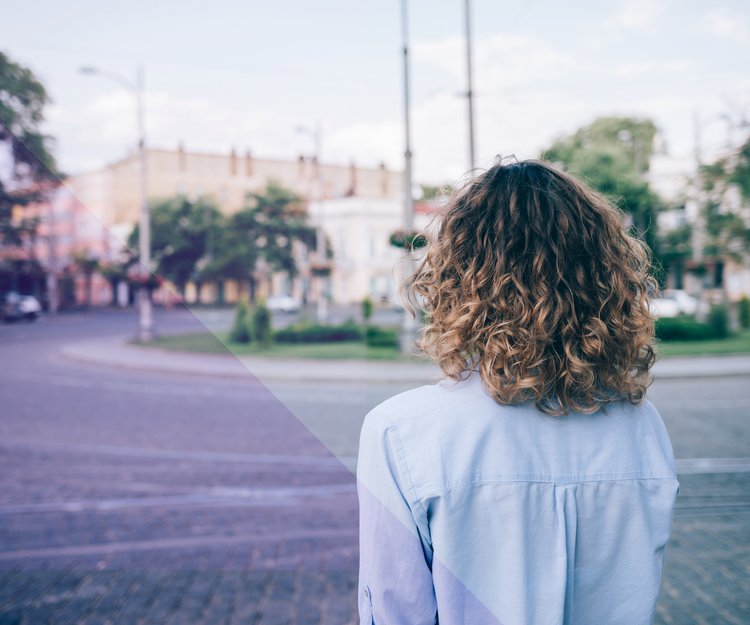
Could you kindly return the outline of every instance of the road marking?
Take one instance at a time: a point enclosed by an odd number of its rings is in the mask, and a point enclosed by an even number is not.
[[[20,440],[0,441],[0,448],[17,448],[41,450],[49,449],[65,452],[84,453],[141,458],[153,458],[173,460],[191,460],[211,462],[225,462],[259,464],[297,465],[323,467],[335,469],[342,469],[346,467],[336,456],[318,456],[240,453],[137,448],[132,447],[86,444],[73,444],[46,442],[37,442]]]
[[[288,487],[254,488],[216,487],[189,494],[103,499],[94,499],[0,506],[0,514],[59,512],[109,511],[114,510],[155,507],[192,506],[259,506],[302,505],[301,499],[313,497],[317,498],[356,493],[356,484],[352,483]]]
[[[343,539],[349,542],[359,534],[356,528],[341,527],[341,528],[283,532],[264,534],[243,534],[231,536],[213,535],[155,539],[149,540],[61,546],[55,547],[24,549],[9,551],[0,551],[0,561],[33,558],[45,558],[65,556],[81,556],[122,552],[162,550],[255,543],[317,539]]]
[[[675,460],[676,468],[678,475],[706,474],[721,473],[739,473],[750,472],[750,458],[684,458]]]
[[[117,392],[123,392],[164,396],[171,395],[181,397],[191,396],[198,397],[247,400],[280,402],[264,385],[249,378],[246,390],[234,390],[220,387],[204,388],[193,385],[163,383],[150,380],[146,382],[128,382],[105,380],[89,377],[54,374],[46,374],[40,378],[40,373],[11,371],[3,370],[1,379],[22,382],[27,382],[35,385],[44,384],[70,388]]]

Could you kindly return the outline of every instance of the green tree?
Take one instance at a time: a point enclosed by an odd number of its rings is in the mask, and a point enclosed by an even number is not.
[[[372,300],[368,295],[361,301],[361,310],[363,319],[366,326],[368,326],[374,311],[374,304]]]
[[[72,256],[73,263],[84,276],[86,299],[85,306],[90,308],[92,301],[93,275],[99,270],[100,264],[99,259],[90,255],[84,251],[77,251]]]
[[[207,199],[201,198],[192,201],[183,195],[156,202],[151,208],[152,255],[155,262],[157,273],[174,283],[180,294],[184,296],[187,283],[192,279],[197,279],[199,262],[213,252],[212,247],[220,237],[224,219],[214,204]],[[139,228],[136,224],[128,240],[128,245],[132,250],[138,247]]]
[[[261,346],[266,347],[271,344],[273,335],[271,321],[271,314],[264,301],[261,297],[256,303],[253,309],[251,319],[252,332],[254,340]]]
[[[423,184],[420,185],[422,193],[420,200],[430,200],[449,195],[455,190],[451,184],[439,185],[429,185]]]
[[[262,257],[272,270],[286,272],[292,279],[298,272],[293,253],[293,240],[299,240],[311,248],[315,243],[315,229],[307,225],[307,214],[298,196],[291,191],[271,181],[263,192],[248,193],[245,206],[229,218],[226,228],[222,231],[215,255],[206,268],[206,273],[217,279],[233,279],[247,282],[251,301],[255,301],[258,262]]]
[[[119,283],[127,279],[127,269],[128,265],[124,262],[107,262],[109,263],[104,263],[99,266],[99,273],[109,282],[111,294],[110,305],[113,306],[117,305],[117,288]]]
[[[236,309],[234,322],[230,332],[230,340],[235,343],[239,343],[244,344],[248,343],[252,340],[252,336],[250,328],[250,314],[248,304],[242,299],[238,304]]]
[[[651,120],[626,117],[602,117],[572,134],[558,139],[541,156],[546,160],[562,163],[568,171],[582,178],[589,184],[607,196],[620,208],[631,215],[634,228],[639,236],[643,238],[657,256],[656,214],[664,204],[645,179],[654,151],[654,141],[658,130]]]
[[[24,205],[44,198],[44,182],[53,182],[60,176],[50,149],[51,138],[40,130],[44,120],[44,108],[50,101],[47,90],[30,69],[13,61],[4,53],[0,51],[0,146],[5,146],[11,157],[10,175],[4,179],[0,176],[0,245],[19,245],[24,238],[33,235],[38,224],[37,220],[25,220],[15,223],[12,212],[15,205]]]
[[[745,262],[750,242],[750,229],[743,217],[729,197],[733,190],[738,191],[741,203],[750,204],[750,135],[735,152],[724,155],[713,162],[701,167],[700,175],[704,201],[701,210],[704,218],[706,238],[703,252],[706,256],[730,258],[740,263]]]

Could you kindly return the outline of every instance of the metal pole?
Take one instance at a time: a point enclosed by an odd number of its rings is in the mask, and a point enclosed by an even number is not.
[[[412,177],[411,125],[410,120],[410,79],[408,42],[409,38],[408,23],[408,0],[402,0],[402,26],[403,48],[404,106],[405,152],[405,169],[404,220],[404,226],[407,232],[413,230],[413,218]]]
[[[403,68],[405,150],[404,155],[405,160],[404,177],[404,232],[407,237],[414,231],[414,204],[412,194],[412,161],[410,111],[410,87],[409,54],[408,0],[401,0],[402,16]],[[417,325],[416,321],[408,312],[404,310],[400,341],[400,348],[402,352],[411,353]],[[403,279],[408,279],[415,272],[415,264],[412,252],[405,245],[404,274]]]
[[[692,257],[693,261],[700,262],[703,258],[704,234],[702,179],[701,145],[701,121],[698,111],[694,111],[693,119],[694,129],[694,155],[696,171],[694,179],[694,196],[693,200],[696,206],[695,219],[692,232]]]
[[[144,99],[144,70],[141,65],[138,69],[136,89],[139,142],[140,170],[141,204],[139,231],[139,252],[141,267],[145,280],[139,292],[139,322],[138,337],[140,341],[150,341],[153,337],[153,324],[151,300],[147,283],[150,276],[151,244],[150,221],[150,209],[148,195],[147,162]]]
[[[139,316],[137,338],[141,341],[147,341],[153,339],[153,325],[151,301],[146,282],[150,274],[151,239],[150,232],[150,209],[148,199],[147,161],[145,119],[144,86],[144,69],[142,65],[138,67],[135,85],[122,75],[90,66],[80,67],[80,72],[87,75],[100,75],[113,80],[129,91],[136,101],[138,144],[140,167],[141,206],[139,225],[139,241],[140,273],[144,280],[144,284],[139,290],[138,302]]]
[[[467,88],[468,118],[469,148],[469,159],[471,172],[475,169],[475,139],[474,118],[473,95],[472,62],[471,20],[470,5],[470,0],[465,0],[464,4],[465,8],[466,55],[467,67]]]
[[[316,192],[318,204],[318,224],[316,230],[316,255],[318,263],[321,268],[326,265],[327,260],[326,255],[325,234],[323,228],[323,219],[324,201],[321,153],[322,144],[321,127],[320,123],[317,123],[314,132],[316,171]],[[318,275],[317,320],[322,324],[326,322],[328,316],[326,287],[327,285],[326,276],[322,275]]]

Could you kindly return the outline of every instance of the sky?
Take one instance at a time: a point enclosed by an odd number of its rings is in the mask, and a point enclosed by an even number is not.
[[[97,169],[134,149],[136,132],[134,97],[110,79],[79,74],[78,67],[89,64],[134,79],[138,65],[144,66],[148,144],[154,147],[223,152],[251,150],[258,158],[292,158],[314,152],[312,134],[299,131],[320,125],[322,161],[403,168],[403,90],[401,10],[399,0],[278,0],[274,2],[216,0],[209,2],[159,0],[106,3],[85,0],[0,2],[4,5],[0,25],[0,48],[17,61],[29,66],[46,85],[52,99],[44,129],[56,138],[55,151],[61,169],[71,174]],[[661,130],[663,154],[653,176],[666,178],[692,168],[697,126],[704,160],[720,152],[740,136],[721,116],[750,112],[750,4],[745,0],[616,0],[561,2],[557,0],[471,0],[472,14],[477,166],[488,167],[496,156],[536,157],[551,142],[602,115],[631,115],[651,118]],[[463,0],[409,0],[409,21],[414,175],[417,182],[454,183],[469,169]]]

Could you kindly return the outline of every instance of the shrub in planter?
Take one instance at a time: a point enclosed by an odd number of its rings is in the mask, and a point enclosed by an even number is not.
[[[235,343],[240,343],[245,344],[250,342],[252,338],[249,321],[249,309],[247,303],[241,300],[237,306],[233,325],[230,331],[230,340]]]
[[[363,299],[361,303],[361,308],[362,314],[365,324],[369,324],[369,322],[373,314],[373,310],[374,306],[372,299],[368,296]]]
[[[272,341],[273,335],[271,323],[271,314],[262,298],[256,304],[252,312],[251,323],[253,335],[258,344],[264,346],[268,346]]]

